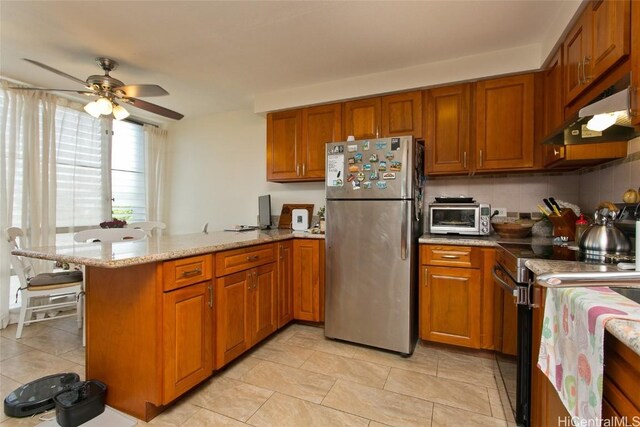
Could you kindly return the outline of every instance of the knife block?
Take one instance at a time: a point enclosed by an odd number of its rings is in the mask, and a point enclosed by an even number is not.
[[[564,236],[568,237],[571,241],[575,240],[576,222],[578,218],[575,214],[572,209],[566,208],[560,210],[560,215],[552,214],[548,216],[549,220],[553,223],[553,236]]]

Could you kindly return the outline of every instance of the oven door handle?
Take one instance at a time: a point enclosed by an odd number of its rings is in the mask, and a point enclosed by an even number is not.
[[[493,270],[493,274],[494,280],[496,280],[500,286],[514,296],[518,296],[518,291],[517,286],[512,286],[508,283],[498,276],[498,271],[500,271],[506,274],[505,270],[499,265],[494,265]]]

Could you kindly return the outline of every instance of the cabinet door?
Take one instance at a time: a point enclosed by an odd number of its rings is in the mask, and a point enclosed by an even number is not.
[[[341,125],[341,104],[332,104],[315,107],[306,108],[303,110],[302,123],[303,134],[301,154],[301,165],[300,175],[306,180],[323,180],[325,176],[325,162],[326,152],[325,147],[326,143],[338,141],[342,140]]]
[[[300,109],[267,114],[267,180],[274,181],[280,181],[295,180],[299,177],[301,172],[300,157],[299,153],[302,135],[302,113]]]
[[[469,150],[470,132],[471,90],[469,84],[462,84],[433,89],[425,91],[426,97],[426,135],[427,149],[426,174],[453,173],[465,173],[469,171]]]
[[[477,83],[476,114],[476,127],[477,131],[476,140],[476,170],[480,171],[493,170],[504,170],[530,168],[533,166],[534,142],[533,126],[534,120],[534,74],[524,74],[510,77],[481,81]]]
[[[293,318],[293,240],[283,242],[279,242],[277,245],[278,263],[277,261],[278,271],[278,290],[277,301],[278,329],[290,322]]]
[[[249,271],[243,271],[216,279],[215,305],[216,327],[216,356],[215,367],[218,369],[244,352],[250,347],[250,328],[248,324],[249,297],[251,296]]]
[[[423,266],[422,271],[422,281],[420,291],[420,337],[426,340],[475,348],[480,348],[480,275],[477,269],[454,268]]]
[[[380,125],[381,119],[381,101],[379,97],[375,97],[354,101],[344,103],[344,118],[343,120],[344,130],[343,136],[345,140],[349,136],[354,136],[356,140],[362,139],[375,138],[379,137],[381,133]]]
[[[275,262],[252,269],[253,281],[251,288],[252,294],[250,298],[251,317],[249,321],[249,325],[251,329],[251,345],[254,345],[274,332],[277,328],[276,309],[276,288],[277,284],[276,277],[276,267]]]
[[[585,61],[585,73],[588,80],[595,79],[602,75],[622,58],[629,54],[630,46],[630,1],[612,0],[599,0],[591,2],[585,13],[590,16],[591,36],[590,51]]]
[[[419,90],[411,92],[385,96],[381,100],[381,137],[385,137],[411,135],[415,138],[422,138],[422,94]]]
[[[294,271],[293,275],[294,289],[294,319],[318,322],[323,320],[324,266],[323,252],[324,246],[320,247],[324,242],[319,240],[303,239],[296,239],[294,242]]]
[[[565,78],[564,90],[565,92],[565,102],[568,104],[576,98],[582,91],[586,87],[583,83],[585,78],[584,62],[584,58],[590,55],[589,50],[590,38],[589,9],[586,9],[579,20],[566,36],[564,44]]]
[[[557,129],[563,124],[564,118],[563,83],[562,67],[563,63],[562,58],[562,48],[558,48],[549,64],[543,72],[544,84],[544,135],[547,136]]]
[[[163,403],[168,403],[191,388],[211,374],[213,368],[212,327],[213,285],[211,281],[207,281],[169,292],[163,294],[163,309],[164,325],[163,329],[164,359],[164,392]]]

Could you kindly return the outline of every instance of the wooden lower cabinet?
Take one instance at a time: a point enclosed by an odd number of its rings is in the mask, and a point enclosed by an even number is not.
[[[423,280],[420,289],[420,335],[422,339],[474,348],[480,348],[480,279],[477,269],[423,266],[422,271]]]
[[[494,292],[492,270],[495,259],[495,249],[486,247],[430,244],[420,246],[419,326],[420,338],[424,340],[478,349],[494,350]]]
[[[290,240],[277,243],[276,255],[278,260],[277,265],[277,327],[280,328],[289,323],[294,318],[293,307],[293,241]]]
[[[213,367],[213,336],[212,332],[213,318],[213,285],[211,280],[171,291],[163,294],[163,347],[164,361],[163,365],[164,375],[164,391],[163,404],[168,403],[211,375]]]
[[[266,337],[276,330],[276,271],[275,262],[265,265],[225,276],[216,279],[216,301],[215,305],[216,313],[216,347],[215,368],[219,369],[246,351],[253,345]]]
[[[324,321],[324,240],[316,239],[295,239],[293,245],[293,302],[294,318],[300,320],[315,322],[320,322]]]

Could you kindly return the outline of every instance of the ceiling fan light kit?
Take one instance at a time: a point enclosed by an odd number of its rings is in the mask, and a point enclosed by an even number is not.
[[[82,94],[86,94],[90,96],[98,96],[98,100],[87,103],[84,108],[86,112],[94,117],[98,118],[102,115],[112,115],[117,120],[122,120],[131,114],[118,102],[131,104],[138,108],[176,120],[182,119],[184,115],[158,105],[137,99],[137,97],[159,96],[168,95],[168,92],[158,85],[149,84],[137,85],[126,85],[121,81],[110,76],[109,72],[117,68],[119,64],[113,59],[98,57],[95,62],[104,70],[104,75],[91,75],[84,81],[37,61],[25,58],[23,59],[35,65],[85,86],[89,91],[73,91]],[[70,92],[65,89],[47,89],[14,87],[10,89],[25,90],[60,91]]]

